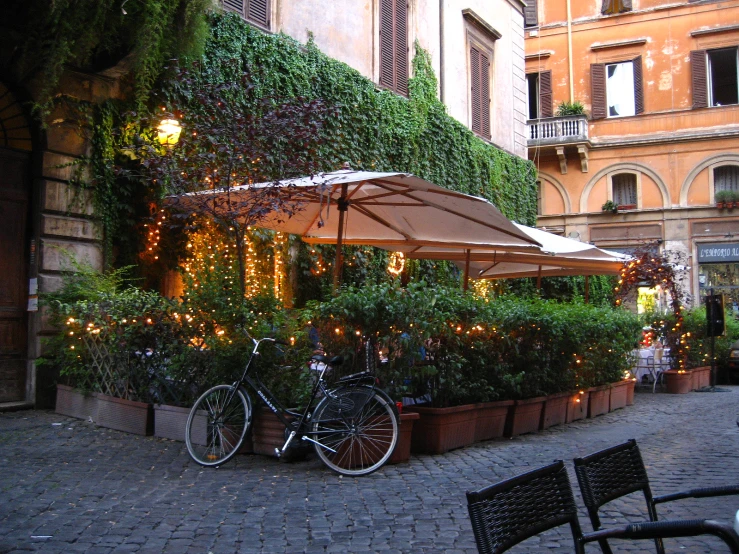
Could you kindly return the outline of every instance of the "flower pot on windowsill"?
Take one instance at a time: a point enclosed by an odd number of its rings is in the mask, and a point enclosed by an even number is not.
[[[414,424],[411,441],[411,453],[441,454],[453,449],[471,445],[474,441],[477,416],[476,404],[465,405],[443,408],[438,408],[418,406],[406,407],[405,411],[418,413],[420,417]]]
[[[717,201],[716,203],[716,207],[719,209],[723,209],[726,205],[726,203],[725,202],[721,202]]]
[[[690,371],[669,370],[663,373],[667,393],[674,394],[682,394],[690,392],[692,385],[692,376]]]
[[[618,205],[618,210],[633,210],[637,208],[637,205],[635,204],[628,204],[626,205]]]

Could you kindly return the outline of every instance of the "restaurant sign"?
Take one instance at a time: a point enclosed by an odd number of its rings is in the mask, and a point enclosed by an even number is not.
[[[716,263],[739,262],[739,243],[723,243],[717,244],[698,244],[698,263]]]

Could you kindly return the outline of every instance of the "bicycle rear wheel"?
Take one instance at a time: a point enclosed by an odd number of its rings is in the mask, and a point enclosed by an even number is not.
[[[203,466],[218,466],[228,461],[239,451],[250,425],[252,416],[251,405],[241,390],[229,385],[218,385],[206,391],[196,402],[191,410],[187,421],[185,438],[188,452],[194,461]]]
[[[332,392],[332,396],[325,398],[317,407],[313,415],[311,435],[317,442],[314,446],[319,457],[329,468],[343,475],[352,476],[366,475],[380,468],[388,461],[396,446],[399,432],[399,424],[394,405],[386,399],[384,395],[370,387],[359,386],[355,387],[345,387]]]

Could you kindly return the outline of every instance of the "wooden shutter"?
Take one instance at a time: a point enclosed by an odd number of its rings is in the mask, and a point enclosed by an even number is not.
[[[470,66],[471,88],[471,124],[473,132],[480,134],[482,133],[481,124],[482,109],[480,100],[481,96],[481,71],[480,66],[481,62],[481,58],[479,50],[472,46],[470,52]]]
[[[539,72],[539,116],[543,118],[553,117],[553,107],[552,80],[551,71]]]
[[[268,28],[269,26],[270,4],[270,0],[247,0],[248,3],[246,17],[247,20],[263,27]]]
[[[692,85],[693,109],[708,107],[707,65],[707,54],[706,50],[696,50],[690,52],[690,57],[692,81]]]
[[[395,44],[394,37],[394,4],[393,0],[381,0],[380,7],[380,84],[393,89],[394,83],[394,48]]]
[[[640,114],[644,112],[644,92],[643,81],[642,58],[641,54],[632,60],[633,68],[634,94],[635,114]]]
[[[525,27],[533,27],[538,25],[538,19],[537,0],[527,0],[527,4],[524,10],[524,23]]]
[[[242,17],[244,17],[244,0],[224,0],[223,3],[224,9],[228,11],[232,11],[238,13]]]
[[[606,85],[605,64],[600,63],[598,64],[591,64],[591,105],[592,119],[600,119],[605,118],[607,114],[606,101]]]
[[[407,6],[407,0],[395,0],[395,71],[396,75],[395,84],[395,89],[399,94],[408,95],[408,59]]]
[[[481,110],[481,135],[489,139],[491,138],[490,119],[490,107],[491,103],[490,90],[490,60],[488,54],[480,52],[480,70],[481,92],[480,100]]]

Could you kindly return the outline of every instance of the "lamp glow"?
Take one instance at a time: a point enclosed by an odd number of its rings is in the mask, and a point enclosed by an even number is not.
[[[158,133],[157,135],[160,143],[165,146],[174,146],[178,142],[182,129],[180,123],[170,114],[165,114],[165,118],[161,120],[157,128]]]

